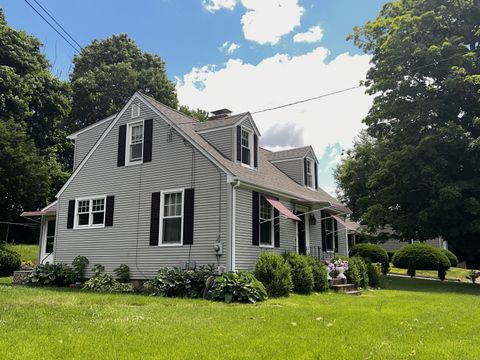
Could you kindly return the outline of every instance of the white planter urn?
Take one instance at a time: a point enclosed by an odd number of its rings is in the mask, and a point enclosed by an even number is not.
[[[345,269],[346,271],[345,267],[341,266],[337,266],[336,268],[337,274],[338,272],[337,278],[342,279],[346,279],[346,276],[344,275]]]

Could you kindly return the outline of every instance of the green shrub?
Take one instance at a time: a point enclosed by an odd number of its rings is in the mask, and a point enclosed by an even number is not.
[[[350,258],[349,262],[348,269],[345,274],[349,283],[352,283],[357,288],[367,288],[369,283],[368,272],[367,266],[362,258],[356,256],[351,258]]]
[[[77,278],[80,279],[84,278],[86,268],[89,263],[89,261],[86,257],[82,256],[76,256],[72,262],[72,265],[77,274]]]
[[[290,266],[280,254],[272,252],[262,252],[257,259],[254,272],[255,276],[265,287],[269,297],[277,297],[288,296],[293,287],[293,285]]]
[[[237,273],[235,272],[228,272],[216,277],[213,285],[209,291],[208,297],[213,300],[222,301],[229,303],[234,302],[247,302],[254,303],[268,299],[267,292],[263,284],[254,277],[252,273],[244,272]]]
[[[458,259],[456,255],[452,252],[446,249],[440,249],[441,252],[445,255],[446,255],[449,260],[451,268],[452,267],[456,267],[458,264]]]
[[[381,263],[388,262],[388,255],[386,250],[380,246],[376,244],[370,243],[364,243],[353,246],[350,251],[350,257],[359,256],[365,259],[369,259],[373,263]]]
[[[381,264],[381,270],[382,274],[387,275],[390,271],[390,262],[388,261],[386,261]]]
[[[314,279],[313,290],[320,292],[327,291],[329,287],[328,282],[328,269],[326,265],[319,260],[313,257],[306,257],[309,263],[312,270],[313,278]]]
[[[106,274],[100,274],[92,278],[85,282],[83,288],[90,291],[103,292],[126,293],[130,293],[134,292],[133,284],[127,283],[121,283],[114,279],[112,275]]]
[[[447,272],[445,268],[441,262],[439,262],[438,265],[438,278],[442,281],[444,281],[446,277],[446,274]]]
[[[19,254],[15,252],[4,247],[0,247],[0,276],[8,276],[12,275],[14,271],[19,270],[21,266],[21,258]]]
[[[415,262],[412,260],[410,260],[408,266],[407,273],[411,278],[415,277],[416,273],[416,271]]]
[[[334,261],[339,260],[349,261],[350,258],[348,256],[342,255],[336,255],[329,261],[333,263]]]
[[[312,292],[313,288],[314,281],[312,269],[306,256],[302,256],[296,253],[291,253],[287,254],[286,259],[289,264],[291,268],[292,277],[293,285],[293,292],[301,294],[308,294]]]
[[[450,266],[450,261],[445,254],[443,254],[441,250],[430,245],[422,243],[417,243],[413,244],[407,245],[397,251],[393,259],[393,264],[398,268],[408,268],[409,262],[413,260],[416,270],[437,270],[439,260],[443,264],[446,270],[448,270]]]
[[[26,285],[37,286],[47,286],[66,287],[70,285],[75,283],[77,279],[77,274],[75,270],[69,266],[65,264],[47,264],[36,265],[32,272],[28,277],[26,281]]]
[[[105,267],[103,265],[99,264],[95,264],[92,269],[93,273],[94,271],[95,276],[99,276],[101,274],[105,271]]]
[[[379,286],[380,282],[380,271],[379,266],[382,266],[378,264],[379,263],[374,264],[368,259],[366,259],[365,262],[367,271],[368,281],[368,285],[373,288],[377,288]]]
[[[389,262],[392,262],[393,256],[395,255],[395,251],[387,251],[388,257]]]
[[[160,269],[157,275],[151,280],[145,283],[145,291],[151,295],[167,297],[187,297],[191,298],[202,297],[205,289],[207,279],[213,272],[213,266],[206,266],[191,270],[186,270],[176,267],[168,267]]]
[[[130,281],[130,268],[125,264],[121,264],[120,266],[115,269],[114,270],[115,273],[120,282],[126,283]]]

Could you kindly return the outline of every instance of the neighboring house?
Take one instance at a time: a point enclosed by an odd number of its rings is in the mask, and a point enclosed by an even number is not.
[[[172,266],[189,267],[212,264],[231,270],[252,269],[261,251],[287,252],[294,251],[323,258],[348,254],[348,230],[345,224],[345,214],[349,212],[341,203],[317,186],[317,158],[311,146],[279,152],[272,152],[258,147],[260,134],[250,113],[233,115],[226,109],[215,112],[213,117],[204,122],[199,122],[140,93],[135,93],[120,112],[68,136],[75,142],[74,172],[57,195],[57,201],[40,211],[26,212],[22,216],[42,216],[39,262],[70,263],[78,255],[86,256],[92,264],[103,264],[109,273],[120,264],[128,264],[133,280],[153,277],[161,267]]]
[[[385,250],[390,251],[396,251],[409,244],[413,243],[417,243],[420,241],[402,241],[395,239],[390,239],[378,245],[382,246]],[[448,249],[448,242],[444,240],[441,236],[436,238],[427,240],[422,243],[425,243],[431,245],[437,248]]]

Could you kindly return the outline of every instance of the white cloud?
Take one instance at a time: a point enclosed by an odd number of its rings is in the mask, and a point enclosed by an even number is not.
[[[237,44],[233,42],[225,41],[219,49],[221,51],[223,51],[230,55],[240,48],[240,45]]]
[[[320,26],[313,26],[308,29],[308,31],[294,35],[293,40],[295,42],[305,42],[309,43],[320,42],[323,37],[323,31]]]
[[[210,12],[215,12],[221,9],[225,9],[232,10],[234,9],[237,3],[237,0],[202,0],[202,4],[205,9]]]
[[[193,68],[191,72],[184,75],[177,85],[179,102],[194,108],[201,108],[209,111],[226,107],[235,112],[252,111],[259,110],[304,99],[358,85],[360,79],[364,79],[369,66],[370,56],[341,54],[327,64],[328,49],[319,47],[310,52],[299,56],[279,54],[264,59],[258,64],[245,63],[238,59],[231,59],[222,67],[205,66],[201,68]],[[272,130],[292,126],[292,134],[301,128],[302,143],[312,145],[320,159],[328,150],[327,146],[337,144],[342,148],[350,148],[354,138],[363,127],[361,120],[365,117],[372,102],[372,98],[364,93],[364,88],[359,88],[351,91],[281,109],[252,115],[263,135],[271,134]],[[271,142],[272,137],[267,136],[269,148],[279,149],[287,147],[291,143],[287,141]],[[337,162],[339,154],[331,154],[331,165]],[[326,174],[331,178],[331,169],[325,169]]]
[[[268,44],[275,45],[283,35],[290,33],[295,27],[300,25],[300,19],[303,14],[304,10],[298,3],[298,0],[242,0],[242,5],[248,10],[242,17],[241,21],[245,38],[260,44]]]

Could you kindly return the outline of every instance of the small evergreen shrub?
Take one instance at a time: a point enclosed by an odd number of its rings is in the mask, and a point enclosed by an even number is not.
[[[262,283],[255,278],[252,273],[244,272],[228,272],[216,277],[213,285],[209,291],[208,298],[219,301],[223,301],[227,303],[236,302],[247,302],[254,303],[265,300],[268,298],[266,290]]]
[[[416,276],[416,269],[414,260],[410,260],[408,265],[407,274],[412,278]]]
[[[286,259],[289,264],[291,268],[292,277],[293,285],[293,292],[301,294],[307,294],[311,293],[313,289],[314,279],[312,269],[306,257],[292,252],[287,255]]]
[[[362,243],[352,247],[350,251],[350,257],[356,256],[360,256],[364,259],[369,259],[373,263],[381,263],[388,262],[388,255],[386,250],[380,246],[376,244],[370,243]]]
[[[26,285],[37,286],[45,286],[66,287],[70,285],[75,283],[77,279],[77,275],[76,271],[72,268],[65,264],[47,264],[36,265],[32,272],[28,277],[26,281]]]
[[[213,272],[213,266],[206,266],[191,270],[186,270],[176,267],[168,267],[160,269],[157,275],[151,280],[145,283],[145,291],[151,295],[166,297],[184,297],[193,298],[202,297],[205,289],[207,279]]]
[[[319,260],[313,257],[306,257],[309,263],[312,270],[314,282],[313,286],[313,290],[320,292],[327,291],[329,287],[328,282],[328,269],[326,265]]]
[[[14,271],[19,270],[21,266],[21,258],[19,254],[15,252],[4,247],[0,247],[0,276],[8,276],[12,275]]]
[[[458,259],[456,255],[452,252],[446,249],[440,249],[441,252],[448,258],[450,262],[450,266],[452,267],[456,267],[458,264]]]
[[[262,252],[257,259],[255,270],[255,278],[259,280],[265,287],[269,297],[277,297],[288,296],[293,287],[293,285],[290,266],[280,254],[272,252]]]
[[[421,270],[437,270],[439,261],[442,263],[446,270],[448,270],[450,266],[450,261],[444,253],[439,249],[427,244],[421,243],[416,243],[407,245],[397,251],[393,259],[393,264],[398,268],[408,268],[410,261],[413,261],[416,269]]]
[[[126,293],[130,293],[134,292],[133,284],[127,283],[121,283],[114,279],[112,275],[106,274],[100,274],[92,278],[85,282],[83,289],[91,291],[100,292]]]
[[[389,273],[390,269],[390,262],[388,261],[384,261],[381,265],[381,270],[382,274],[387,275]]]
[[[368,272],[367,266],[362,258],[356,256],[349,259],[349,267],[345,274],[347,278],[348,282],[354,284],[356,288],[367,288],[369,283]]]
[[[119,265],[114,271],[119,281],[123,283],[126,283],[130,281],[130,268],[125,264],[124,264]]]
[[[86,268],[89,263],[89,261],[86,257],[82,256],[76,256],[72,262],[72,265],[77,274],[77,278],[80,279],[84,278]]]
[[[95,264],[92,269],[93,273],[94,271],[95,276],[99,276],[101,274],[105,271],[105,267],[103,265],[99,264]]]
[[[441,261],[440,263],[439,261],[438,266],[438,278],[442,281],[444,281],[445,280],[447,271]]]
[[[380,272],[379,268],[368,259],[364,261],[366,266],[367,271],[368,281],[368,285],[373,288],[375,288],[379,287],[380,281]]]

